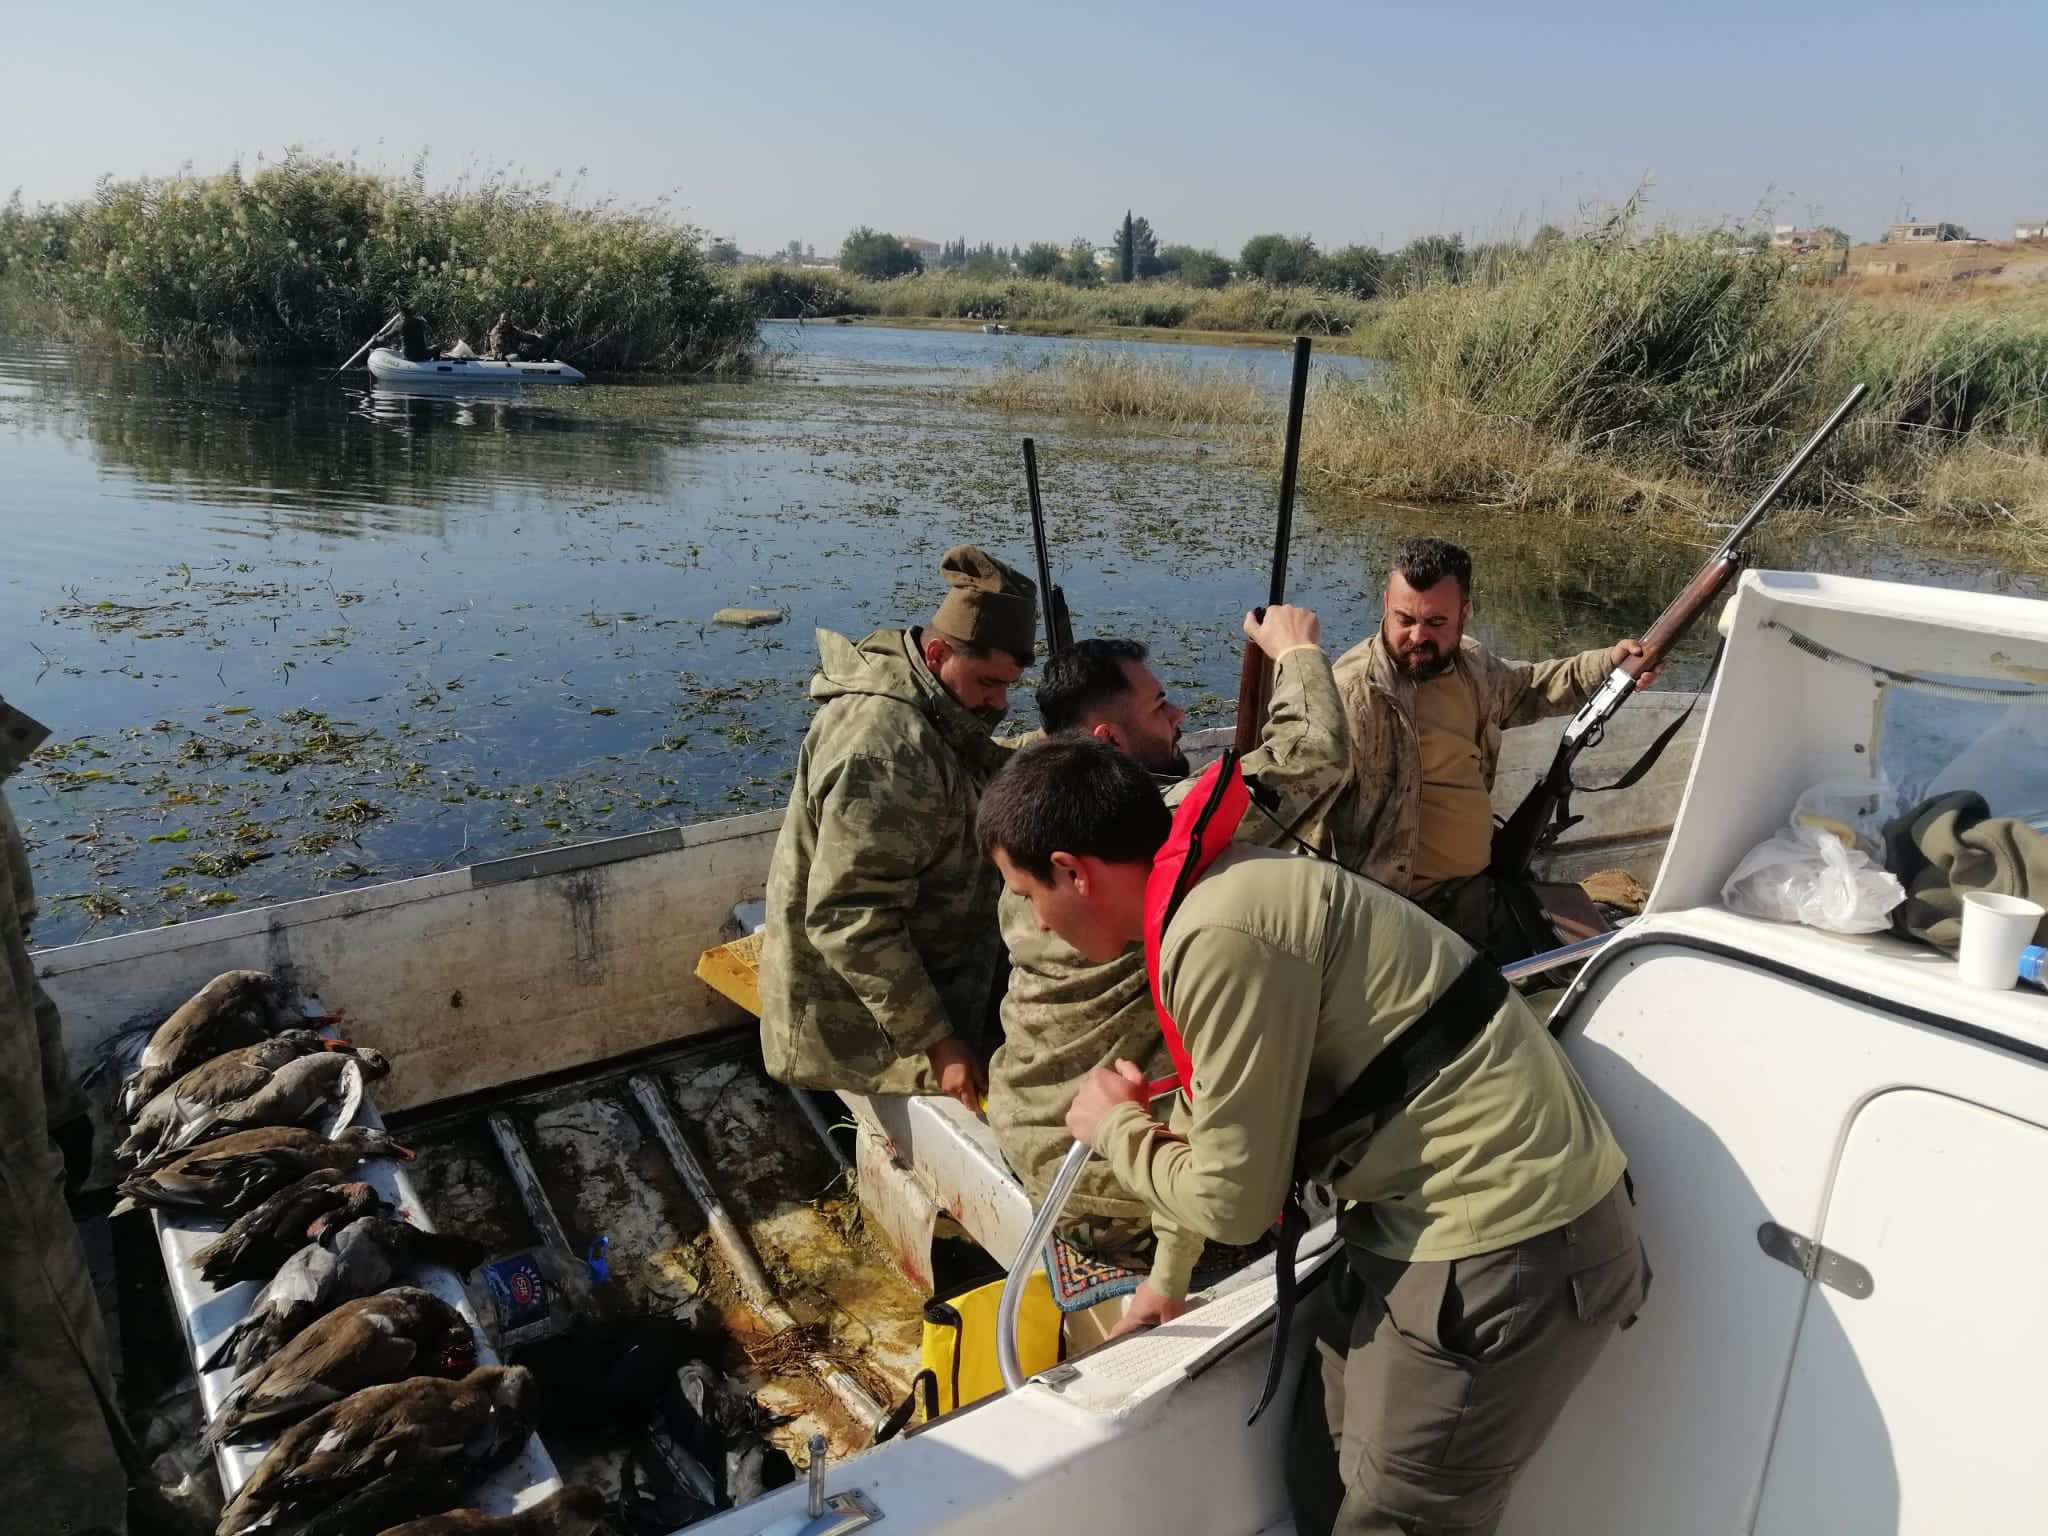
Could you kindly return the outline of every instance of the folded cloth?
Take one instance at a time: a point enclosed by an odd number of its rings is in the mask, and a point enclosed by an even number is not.
[[[1891,914],[1894,932],[1953,954],[1960,946],[1962,896],[1973,891],[2013,895],[2048,905],[2048,837],[2017,818],[1991,818],[1985,798],[1973,791],[1954,791],[1926,799],[1886,824],[1884,831],[1885,866],[1906,887],[1907,897]],[[2033,940],[2048,944],[2048,919],[2044,919]]]

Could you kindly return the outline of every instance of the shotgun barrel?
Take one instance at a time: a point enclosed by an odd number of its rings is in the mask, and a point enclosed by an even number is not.
[[[1311,340],[1305,335],[1294,339],[1293,366],[1285,433],[1275,543],[1267,601],[1270,606],[1284,603],[1301,432],[1309,375]],[[1271,662],[1255,643],[1247,642],[1241,668],[1233,747],[1242,757],[1257,748],[1270,700],[1273,677]]]
[[[1072,648],[1074,643],[1070,619],[1063,591],[1054,581],[1040,489],[1034,439],[1025,437],[1022,444],[1040,596],[1046,628],[1048,661]]]

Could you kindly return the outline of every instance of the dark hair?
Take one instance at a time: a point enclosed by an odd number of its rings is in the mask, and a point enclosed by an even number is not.
[[[1151,861],[1168,837],[1172,819],[1154,779],[1129,756],[1091,736],[1054,736],[1019,750],[982,793],[977,820],[978,837],[985,856],[1000,848],[1013,864],[1040,881],[1050,879],[1054,851],[1125,864]]]
[[[1054,735],[1083,725],[1086,716],[1108,701],[1129,692],[1131,685],[1124,664],[1145,662],[1149,651],[1140,641],[1111,638],[1085,638],[1047,662],[1036,695],[1044,729]]]
[[[1470,598],[1472,563],[1469,553],[1460,546],[1437,537],[1417,537],[1404,542],[1395,553],[1390,571],[1401,575],[1411,588],[1419,592],[1429,590],[1447,577],[1455,579],[1462,598]]]
[[[1022,668],[1031,665],[1031,658],[1017,656],[1000,647],[978,644],[951,634],[933,625],[925,625],[919,634],[919,650],[925,638],[935,637],[944,640],[952,653],[969,661],[982,662],[999,653],[1007,656]]]

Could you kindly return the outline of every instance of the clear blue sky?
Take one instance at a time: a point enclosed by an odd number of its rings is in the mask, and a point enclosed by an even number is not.
[[[2048,218],[2048,0],[1989,0],[1970,6],[1837,0],[1527,4],[1527,0],[1112,3],[651,3],[266,3],[0,0],[0,197],[17,185],[31,202],[86,195],[97,176],[216,169],[294,144],[400,169],[424,149],[435,181],[485,167],[577,178],[580,197],[654,201],[755,251],[799,238],[827,251],[857,222],[936,239],[1106,239],[1127,205],[1148,216],[1163,240],[1235,248],[1250,234],[1273,229],[1386,246],[1438,229],[1489,239],[1567,220],[1588,200],[1618,200],[1650,172],[1654,215],[1688,221],[1750,214],[1772,197],[1781,220],[1821,219],[1871,239],[1903,206],[2006,239],[2016,218]]]

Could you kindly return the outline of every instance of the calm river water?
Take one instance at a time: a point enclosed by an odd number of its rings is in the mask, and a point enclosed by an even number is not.
[[[1223,443],[990,415],[961,405],[960,388],[1010,358],[1028,364],[1083,343],[882,327],[770,326],[767,381],[743,387],[633,384],[482,400],[398,396],[310,371],[214,370],[0,343],[0,692],[53,727],[53,745],[9,790],[33,845],[45,944],[580,839],[780,804],[800,736],[816,627],[857,635],[929,614],[942,549],[972,539],[1024,566],[1030,549],[1017,440],[1037,435],[1059,569],[1079,630],[1143,636],[1198,725],[1223,721],[1236,683],[1239,616],[1265,587],[1274,487]],[[1333,650],[1371,633],[1386,550],[1425,528],[1467,540],[1480,561],[1477,631],[1508,653],[1556,654],[1640,631],[1696,566],[1706,540],[1598,535],[1575,525],[1340,504],[1308,494],[1298,518],[1290,594],[1320,609]],[[1769,551],[1780,562],[1996,590],[2030,590],[2003,573],[1834,533]],[[1284,386],[1286,346],[1144,348]],[[735,631],[708,622],[726,604],[782,609],[782,625]]]

